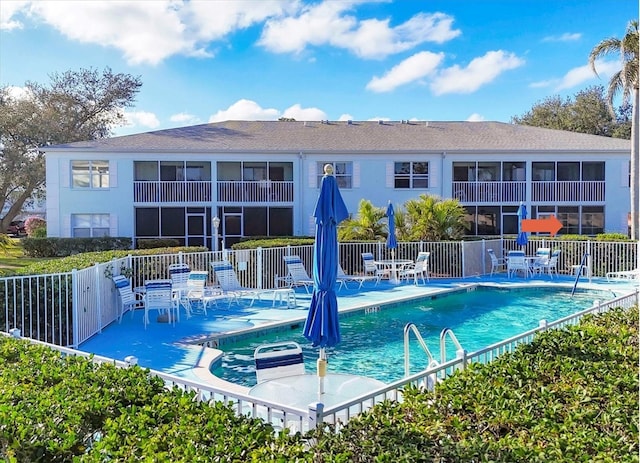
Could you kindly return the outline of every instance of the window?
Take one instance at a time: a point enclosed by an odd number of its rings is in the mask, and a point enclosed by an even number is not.
[[[81,238],[88,237],[100,237],[109,236],[110,224],[110,218],[109,214],[73,214],[71,220],[72,232],[72,236]]]
[[[353,166],[352,162],[317,162],[317,168],[318,176],[317,187],[320,187],[322,178],[324,174],[324,167],[327,163],[333,166],[333,174],[339,187],[348,189],[352,188]]]
[[[88,188],[92,189],[109,188],[109,165],[108,161],[72,161],[71,165],[72,169],[72,184],[73,188]]]
[[[532,181],[555,181],[555,162],[532,162]]]
[[[428,188],[428,162],[394,162],[394,188],[420,189],[424,189]]]

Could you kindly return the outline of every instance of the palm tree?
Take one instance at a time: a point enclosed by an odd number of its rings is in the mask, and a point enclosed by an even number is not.
[[[351,218],[344,221],[338,230],[338,236],[340,240],[382,240],[386,239],[387,233],[387,223],[382,219],[386,218],[386,210],[381,207],[376,207],[368,200],[362,199],[359,204],[358,212],[356,218]]]
[[[422,194],[416,199],[408,200],[404,205],[407,212],[407,220],[410,225],[409,239],[430,241],[449,240],[461,238],[468,226],[466,219],[466,210],[457,199],[442,199],[438,196]]]
[[[605,39],[596,45],[592,50],[589,56],[589,64],[596,75],[596,59],[612,54],[618,55],[621,61],[622,68],[613,75],[609,82],[607,96],[609,108],[613,113],[614,109],[613,99],[617,94],[622,93],[623,102],[627,102],[633,96],[632,109],[631,157],[631,237],[636,240],[640,239],[640,213],[639,209],[640,193],[639,127],[638,120],[639,94],[638,61],[640,39],[638,29],[638,20],[633,20],[628,25],[624,37],[620,39],[613,37]]]

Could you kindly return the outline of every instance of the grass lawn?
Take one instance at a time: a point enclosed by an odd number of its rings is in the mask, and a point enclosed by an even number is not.
[[[35,262],[38,262],[49,259],[25,257],[20,239],[16,238],[8,238],[6,246],[3,246],[0,241],[0,277],[5,277],[15,275],[18,270]]]

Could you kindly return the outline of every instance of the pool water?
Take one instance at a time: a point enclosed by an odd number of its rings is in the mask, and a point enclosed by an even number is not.
[[[610,299],[613,294],[594,291],[578,291],[571,297],[571,291],[555,288],[531,288],[510,290],[478,286],[475,290],[454,293],[444,296],[383,307],[379,310],[361,311],[341,317],[340,324],[342,342],[333,348],[327,348],[329,371],[365,375],[390,383],[404,377],[404,328],[407,323],[414,323],[436,360],[440,361],[439,335],[446,326],[451,329],[465,350],[472,352],[534,328],[544,319],[550,322],[587,308],[596,300]],[[255,386],[254,349],[261,344],[293,340],[302,346],[307,372],[315,372],[318,352],[302,334],[302,325],[294,330],[277,331],[260,337],[246,339],[230,344],[220,346],[225,353],[220,363],[212,368],[212,373],[228,381],[248,386]],[[427,368],[427,357],[418,344],[415,335],[410,334],[411,374]],[[455,356],[455,347],[449,340],[446,345],[447,361]]]

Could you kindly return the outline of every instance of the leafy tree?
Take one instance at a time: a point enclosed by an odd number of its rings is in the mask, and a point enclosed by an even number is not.
[[[103,138],[110,136],[113,128],[124,123],[123,109],[132,105],[142,84],[140,78],[124,74],[114,74],[108,67],[100,73],[94,68],[50,74],[51,82],[46,86],[32,82],[26,82],[24,97],[15,97],[8,86],[0,88],[0,210],[7,209],[6,215],[0,218],[0,232],[5,231],[10,222],[18,215],[25,205],[42,194],[45,181],[45,165],[43,152],[39,148],[48,145]]]
[[[468,225],[465,219],[466,211],[457,199],[442,199],[438,196],[422,194],[419,198],[410,200],[405,203],[409,232],[408,239],[413,240],[435,241],[457,239],[463,236]]]
[[[359,204],[357,216],[343,221],[338,230],[338,236],[340,240],[379,240],[386,239],[387,233],[387,224],[381,219],[386,218],[386,210],[380,207],[376,207],[368,200],[362,199]]]
[[[631,148],[631,238],[640,240],[640,208],[639,204],[640,198],[640,155],[639,142],[640,130],[638,125],[639,87],[638,67],[640,42],[640,37],[638,29],[638,20],[634,20],[628,23],[624,37],[620,39],[612,37],[603,40],[594,47],[589,56],[589,64],[596,75],[596,60],[604,56],[613,55],[619,57],[621,64],[621,69],[610,78],[608,86],[607,99],[610,110],[613,114],[613,100],[620,92],[624,103],[632,99]]]
[[[592,86],[577,93],[574,99],[568,97],[564,100],[559,96],[555,95],[547,98],[541,102],[537,103],[527,112],[521,116],[515,116],[511,118],[511,123],[604,136],[623,136],[627,134],[623,127],[628,126],[627,112],[624,107],[620,108],[618,114],[610,112],[604,92],[604,86]]]

